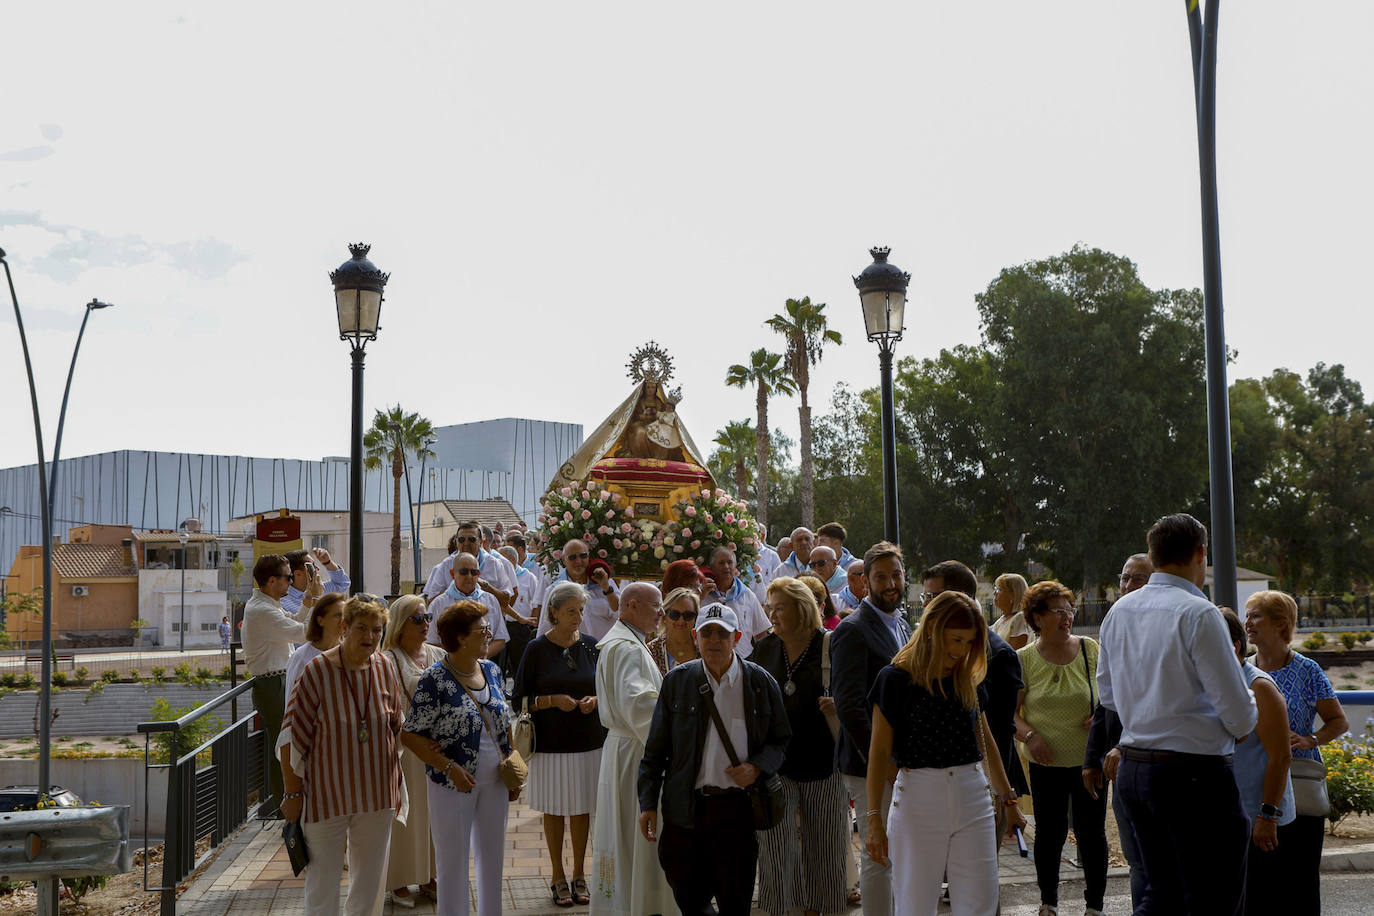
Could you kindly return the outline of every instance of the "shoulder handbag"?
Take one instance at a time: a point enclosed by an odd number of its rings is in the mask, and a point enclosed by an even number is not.
[[[520,793],[528,775],[528,767],[517,749],[513,749],[511,754],[504,758],[498,766],[498,772],[503,783],[511,792]],[[483,724],[499,752],[500,742],[482,707],[470,689],[459,679],[458,681],[476,707]]]
[[[982,713],[980,709],[974,719],[974,728],[978,741],[979,748],[983,758],[982,764],[986,787],[993,808],[995,823],[995,834],[999,845],[1003,836],[1005,835],[1007,814],[991,784],[989,758],[987,746],[982,725]]]
[[[1327,816],[1330,811],[1329,797],[1326,782],[1326,770],[1323,762],[1297,756],[1293,756],[1290,763],[1290,773],[1295,805],[1295,813],[1301,816]]]
[[[1096,701],[1094,689],[1094,682],[1095,680],[1092,669],[1089,664],[1088,653],[1088,647],[1090,643],[1084,639],[1081,644],[1086,676],[1088,681],[1090,705],[1089,715],[1091,716],[1096,710]]]
[[[529,697],[523,697],[521,711],[513,727],[512,734],[512,741],[515,751],[527,760],[535,754],[535,732]]]
[[[751,804],[753,819],[754,830],[770,830],[783,819],[785,804],[781,777],[776,774],[761,773],[753,784],[745,788]],[[734,766],[739,766],[740,762],[713,699],[713,694],[708,681],[703,681],[699,689],[730,762]],[[748,689],[747,679],[742,689]],[[703,677],[707,676],[703,664]]]
[[[821,662],[822,681],[824,696],[830,697],[831,672],[830,643],[831,631],[827,630],[823,636]],[[824,713],[825,719],[834,740],[838,741],[840,725],[836,712],[832,708]]]

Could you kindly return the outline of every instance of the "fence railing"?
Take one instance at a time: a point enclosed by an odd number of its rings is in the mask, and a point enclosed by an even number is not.
[[[176,916],[176,887],[239,826],[254,814],[259,804],[267,797],[264,732],[253,729],[255,711],[239,716],[239,702],[252,688],[251,678],[174,721],[143,722],[137,730],[145,735],[145,786],[144,849],[148,848],[147,786],[154,770],[166,769],[168,782],[163,869],[160,884],[154,887],[148,880],[149,865],[145,854],[144,889],[160,893],[161,916]],[[227,704],[231,722],[193,748],[181,749],[182,735]],[[168,750],[167,763],[152,762],[153,736],[170,736],[162,742]],[[209,845],[201,856],[197,855],[197,845],[208,837]]]

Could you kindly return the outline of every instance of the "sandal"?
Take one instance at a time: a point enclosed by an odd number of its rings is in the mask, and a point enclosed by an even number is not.
[[[566,908],[573,906],[573,899],[571,895],[568,881],[565,879],[551,883],[550,887],[554,904],[560,907]]]
[[[590,901],[587,884],[584,877],[577,877],[573,880],[572,887],[572,894],[574,903],[578,905],[589,905]]]

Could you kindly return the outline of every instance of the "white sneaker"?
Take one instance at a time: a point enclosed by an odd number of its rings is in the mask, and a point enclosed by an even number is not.
[[[1056,907],[1046,904],[1042,904],[1039,908],[1037,916],[1058,916],[1058,912]]]
[[[414,893],[409,893],[404,896],[398,896],[394,893],[389,891],[387,895],[390,899],[393,905],[405,908],[414,908],[416,904]]]

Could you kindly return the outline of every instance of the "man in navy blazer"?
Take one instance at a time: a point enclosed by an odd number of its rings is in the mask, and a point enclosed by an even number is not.
[[[832,692],[841,728],[836,747],[836,762],[857,812],[862,815],[866,804],[866,777],[872,725],[872,707],[868,695],[878,675],[910,637],[910,628],[901,611],[906,587],[903,555],[899,546],[881,541],[864,554],[864,576],[869,593],[856,610],[838,624],[831,637]],[[864,913],[888,916],[893,913],[891,869],[864,855],[860,867],[860,887]],[[880,810],[885,825],[891,793],[890,785],[885,791]],[[859,817],[860,837],[866,842],[868,818]]]

